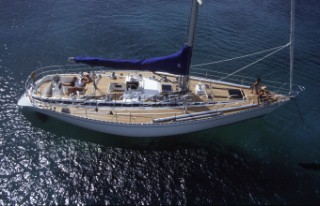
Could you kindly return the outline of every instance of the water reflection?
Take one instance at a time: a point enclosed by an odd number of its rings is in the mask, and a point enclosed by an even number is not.
[[[39,118],[35,112],[15,109],[11,115],[3,120],[5,135],[2,142],[3,150],[1,154],[1,177],[2,203],[31,204],[181,204],[247,203],[256,204],[275,202],[280,203],[288,203],[288,196],[302,184],[296,181],[296,175],[288,172],[288,167],[275,162],[265,161],[259,161],[254,157],[237,147],[210,143],[212,137],[231,128],[240,131],[235,127],[221,128],[214,132],[210,130],[199,133],[173,137],[151,139],[141,138],[135,139],[104,134],[84,129],[50,118]],[[15,125],[15,129],[11,130],[11,124]],[[244,124],[252,124],[252,121]]]

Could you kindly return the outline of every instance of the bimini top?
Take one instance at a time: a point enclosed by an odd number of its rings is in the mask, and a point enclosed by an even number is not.
[[[192,53],[192,47],[185,45],[176,53],[167,56],[150,58],[141,60],[123,60],[109,59],[90,57],[72,57],[68,59],[72,60],[77,63],[82,63],[87,64],[93,66],[101,66],[110,67],[114,69],[118,69],[141,70],[145,70],[155,72],[165,72],[178,75],[186,75],[189,73],[189,69]]]

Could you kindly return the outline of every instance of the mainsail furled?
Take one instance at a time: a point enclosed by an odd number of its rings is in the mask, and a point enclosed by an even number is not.
[[[192,47],[185,45],[180,49],[177,53],[166,56],[150,58],[141,60],[129,60],[109,59],[89,57],[74,57],[71,59],[77,63],[84,63],[93,66],[102,66],[109,67],[114,69],[141,70],[156,72],[165,72],[178,75],[189,75],[189,69],[192,53]]]

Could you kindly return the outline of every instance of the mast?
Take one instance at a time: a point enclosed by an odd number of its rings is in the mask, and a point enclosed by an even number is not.
[[[194,42],[196,25],[198,17],[199,10],[199,6],[202,4],[202,0],[192,0],[192,5],[190,21],[189,26],[188,37],[186,45],[192,49],[193,47]],[[187,92],[188,88],[189,70],[190,72],[191,62],[191,54],[188,61],[189,62],[188,67],[188,75],[186,75],[182,76],[182,82],[181,84],[182,92]]]
[[[199,10],[199,6],[202,4],[202,0],[193,0],[191,13],[191,17],[189,27],[188,37],[187,44],[189,47],[193,47],[194,42],[195,30],[198,17]]]
[[[292,90],[293,74],[294,55],[294,42],[295,24],[295,0],[291,0],[291,24],[290,41],[290,89],[289,94],[292,94]]]

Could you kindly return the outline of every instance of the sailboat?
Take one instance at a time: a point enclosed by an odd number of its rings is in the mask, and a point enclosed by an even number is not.
[[[192,0],[192,5],[187,42],[179,51],[171,55],[140,60],[129,60],[109,59],[90,57],[72,57],[68,60],[75,63],[62,66],[53,66],[43,67],[32,72],[25,82],[25,92],[18,101],[18,105],[77,126],[109,134],[132,137],[157,137],[184,134],[235,123],[265,115],[284,105],[304,91],[304,87],[292,84],[293,64],[294,26],[294,1],[291,2],[292,9],[291,16],[291,31],[290,42],[285,45],[267,50],[271,52],[253,64],[289,46],[291,50],[290,71],[290,83],[269,82],[265,80],[261,83],[259,79],[246,77],[237,78],[236,72],[229,74],[207,70],[199,70],[193,73],[191,63],[196,27],[199,9],[202,4],[202,0]]]

